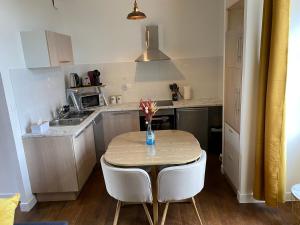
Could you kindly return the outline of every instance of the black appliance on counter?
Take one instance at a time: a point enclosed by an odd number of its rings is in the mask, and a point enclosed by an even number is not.
[[[103,84],[100,81],[100,76],[101,74],[99,70],[95,70],[93,71],[89,71],[88,73],[89,81],[90,79],[91,86],[98,86]]]
[[[182,97],[183,97],[179,90],[179,86],[175,83],[171,84],[170,83],[169,87],[171,91],[172,95],[172,99],[173,101],[177,101],[179,100],[179,96]]]
[[[159,109],[156,113],[152,120],[152,126],[151,126],[153,130],[167,130],[176,129],[176,126],[175,109],[161,108],[160,107],[172,106],[173,102],[170,100],[164,100],[162,101],[156,101],[157,105]],[[144,113],[140,110],[140,129],[141,131],[145,131],[147,130],[147,126]]]

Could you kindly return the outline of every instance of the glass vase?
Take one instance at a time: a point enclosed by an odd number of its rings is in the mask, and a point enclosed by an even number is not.
[[[154,145],[155,143],[155,136],[154,132],[151,127],[151,121],[147,121],[146,123],[147,123],[146,139],[146,144],[149,145]]]

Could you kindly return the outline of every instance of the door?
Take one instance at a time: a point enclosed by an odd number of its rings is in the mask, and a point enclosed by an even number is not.
[[[80,190],[88,178],[92,171],[96,163],[95,143],[94,139],[93,126],[89,125],[86,129],[73,140],[75,158],[77,171],[78,186]]]
[[[56,33],[57,32],[46,31],[47,42],[48,44],[49,55],[51,66],[59,66],[63,64],[72,64],[73,62],[73,54],[71,37],[67,35]]]
[[[240,68],[232,67],[226,67],[225,82],[225,103],[224,112],[225,122],[229,124],[235,131],[239,133],[240,131],[240,125],[241,93],[242,72]]]
[[[226,34],[226,41],[225,54],[226,58],[225,63],[226,61],[226,67],[233,67],[240,68],[242,67],[243,55],[243,36],[242,32],[238,31],[227,31]]]
[[[71,38],[70,36],[62,34],[57,34],[58,55],[60,65],[61,64],[69,64],[73,63],[73,54]]]
[[[240,132],[241,91],[242,87],[242,79],[243,57],[243,32],[244,10],[243,1],[239,1],[239,4],[237,4],[233,7],[228,10],[228,20],[226,36],[225,55],[225,59],[224,90],[224,121],[228,124],[238,133]]]
[[[176,121],[177,129],[180,130],[186,131],[191,133],[196,137],[199,142],[202,149],[207,150],[208,144],[208,108],[203,107],[205,108],[185,108],[177,109],[176,112]]]
[[[106,150],[111,140],[118,135],[128,132],[134,131],[138,131],[140,130],[139,119],[139,115],[138,111],[122,111],[118,112],[107,112],[103,113],[103,129],[105,148]]]

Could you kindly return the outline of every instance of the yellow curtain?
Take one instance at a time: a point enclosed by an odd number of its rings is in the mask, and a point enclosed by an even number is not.
[[[268,206],[277,207],[279,203],[284,202],[285,186],[286,161],[285,144],[285,97],[287,70],[288,38],[290,14],[290,0],[264,0],[264,7],[262,33],[260,60],[259,82],[258,91],[258,109],[257,128],[256,151],[254,190],[254,198],[261,200],[265,200]]]

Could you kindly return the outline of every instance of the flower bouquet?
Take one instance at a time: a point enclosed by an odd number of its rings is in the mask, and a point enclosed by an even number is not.
[[[156,103],[151,100],[142,100],[141,98],[140,104],[140,108],[145,115],[145,120],[147,125],[146,138],[146,143],[149,145],[153,145],[155,142],[155,137],[154,133],[151,128],[151,125],[152,119],[155,114],[158,110]]]

